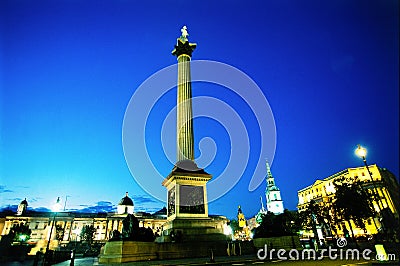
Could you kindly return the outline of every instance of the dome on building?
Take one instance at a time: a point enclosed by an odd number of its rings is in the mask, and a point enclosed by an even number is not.
[[[118,205],[134,206],[134,204],[132,200],[128,195],[128,192],[126,192],[126,196],[121,199]]]
[[[133,214],[134,210],[134,204],[132,199],[128,196],[128,192],[127,191],[125,197],[122,198],[119,203],[117,207],[117,213],[120,214]]]

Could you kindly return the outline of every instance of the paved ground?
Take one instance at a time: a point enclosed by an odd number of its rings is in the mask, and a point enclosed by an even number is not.
[[[396,261],[388,262],[381,262],[373,260],[331,260],[326,257],[322,260],[302,260],[298,261],[288,260],[281,260],[275,259],[262,261],[262,260],[257,259],[255,255],[244,255],[242,256],[232,256],[216,257],[214,262],[210,262],[210,258],[198,258],[178,259],[158,261],[148,261],[123,263],[124,266],[161,266],[184,265],[228,265],[232,266],[247,265],[251,265],[256,266],[260,265],[289,266],[294,264],[298,265],[313,266],[323,264],[321,265],[334,266],[360,266],[358,265],[367,266],[373,266],[377,265],[381,266],[400,265],[398,257]],[[102,265],[106,266],[110,266],[113,264],[98,264],[98,257],[91,257],[87,258],[76,258],[74,262],[74,266]],[[0,264],[10,266],[32,266],[34,261],[30,259],[22,262],[18,261],[3,263]],[[59,266],[70,266],[72,261],[66,261],[55,265]],[[40,262],[38,266],[42,266]]]
[[[174,260],[154,261],[138,262],[124,263],[123,265],[129,266],[133,265],[150,266],[182,265],[230,265],[234,266],[245,265],[270,265],[283,266],[296,264],[297,265],[314,266],[320,264],[330,266],[343,266],[352,265],[356,266],[360,265],[364,266],[375,265],[385,266],[392,265],[399,265],[398,261],[390,263],[381,263],[376,261],[354,260],[330,260],[326,258],[316,261],[312,260],[294,261],[275,260],[263,261],[256,259],[254,255],[249,256],[223,257],[216,257],[214,263],[211,263],[208,258],[179,259]],[[97,258],[82,258],[75,260],[75,266],[86,265],[104,265],[102,264],[98,264]],[[58,266],[66,266],[70,265],[70,260],[62,263],[56,264]]]

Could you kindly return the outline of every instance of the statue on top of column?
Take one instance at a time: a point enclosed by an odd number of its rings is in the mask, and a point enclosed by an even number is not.
[[[187,29],[186,25],[185,27],[184,25],[181,30],[182,35],[181,35],[180,39],[181,37],[182,41],[188,41],[188,38],[187,38],[189,35]]]

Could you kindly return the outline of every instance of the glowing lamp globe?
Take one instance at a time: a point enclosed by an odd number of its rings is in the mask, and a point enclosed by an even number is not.
[[[357,149],[355,151],[356,155],[362,158],[365,158],[367,153],[367,150],[363,147],[359,145],[358,145]]]

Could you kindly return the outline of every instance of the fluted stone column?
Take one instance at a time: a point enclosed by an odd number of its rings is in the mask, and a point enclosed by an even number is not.
[[[178,38],[172,54],[177,57],[178,63],[177,106],[177,161],[169,175],[163,180],[162,184],[167,190],[167,221],[163,226],[163,241],[171,241],[171,235],[179,232],[183,237],[183,241],[215,240],[226,239],[219,224],[221,220],[214,220],[208,216],[207,183],[213,176],[197,166],[194,160],[194,147],[193,124],[192,101],[190,62],[192,53],[197,45],[193,43],[189,43],[187,30],[185,26],[181,30],[182,36]]]
[[[194,43],[189,43],[187,36],[183,35],[177,39],[177,43],[172,53],[173,55],[177,56],[178,64],[178,74],[177,97],[177,162],[184,160],[190,160],[194,161],[194,147],[193,124],[192,101],[190,66],[191,55],[196,46]]]

